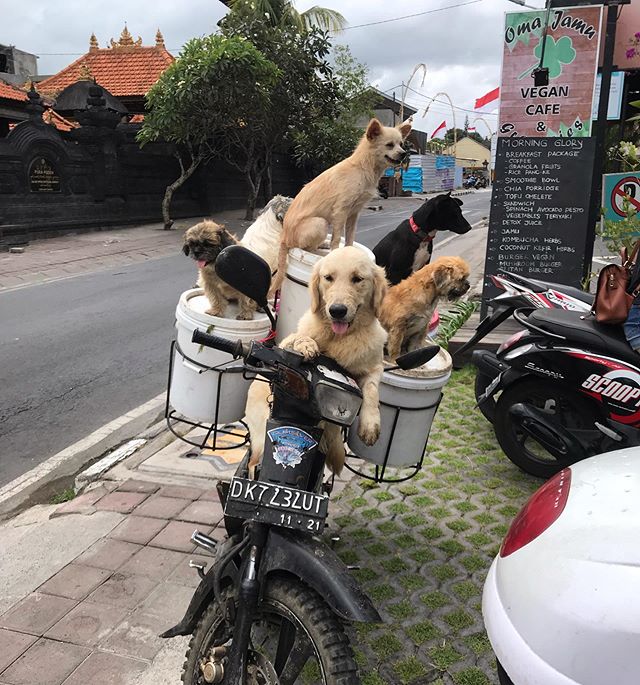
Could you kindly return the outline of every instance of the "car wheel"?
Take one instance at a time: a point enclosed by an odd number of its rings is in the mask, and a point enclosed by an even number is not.
[[[511,680],[499,661],[496,658],[497,669],[499,681],[500,685],[514,685],[513,681]]]

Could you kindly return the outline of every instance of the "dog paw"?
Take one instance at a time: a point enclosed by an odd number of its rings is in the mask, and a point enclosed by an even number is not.
[[[244,312],[240,311],[236,317],[237,320],[252,320],[253,318],[253,312]]]
[[[222,309],[218,307],[214,308],[215,307],[210,307],[209,309],[205,310],[205,314],[206,314],[217,317],[222,317],[224,313]]]
[[[318,356],[320,352],[316,341],[309,337],[301,336],[295,340],[292,349],[303,356],[307,360],[311,360]]]
[[[367,446],[371,446],[378,440],[380,433],[380,422],[379,418],[371,420],[364,419],[361,417],[358,429],[358,435],[361,441]]]

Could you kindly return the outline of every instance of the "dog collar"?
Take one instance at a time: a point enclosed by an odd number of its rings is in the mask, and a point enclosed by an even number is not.
[[[415,223],[413,216],[410,216],[409,221],[410,226],[412,231],[417,235],[420,230],[421,230],[419,226]],[[422,238],[422,242],[429,242],[433,241],[434,236],[429,233],[426,237]]]

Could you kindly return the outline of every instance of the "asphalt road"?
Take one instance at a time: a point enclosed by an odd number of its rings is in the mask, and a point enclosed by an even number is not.
[[[0,487],[108,422],[158,395],[166,386],[170,342],[173,336],[174,313],[179,293],[193,286],[196,276],[192,262],[180,254],[128,266],[0,293]],[[372,247],[420,204],[419,200],[397,200],[385,204],[385,210],[378,212],[363,210],[356,240]],[[480,192],[463,196],[465,216],[471,224],[488,215],[490,192]],[[436,236],[435,247],[450,235],[446,232]],[[455,238],[447,247],[446,254],[455,254]]]

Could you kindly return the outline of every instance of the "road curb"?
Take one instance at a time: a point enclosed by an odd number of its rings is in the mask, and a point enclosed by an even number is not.
[[[87,436],[54,455],[38,466],[0,488],[0,521],[8,518],[28,507],[48,500],[60,487],[72,485],[76,474],[108,451],[128,440],[158,421],[158,417],[164,410],[165,396],[164,392],[147,402],[111,421]]]

